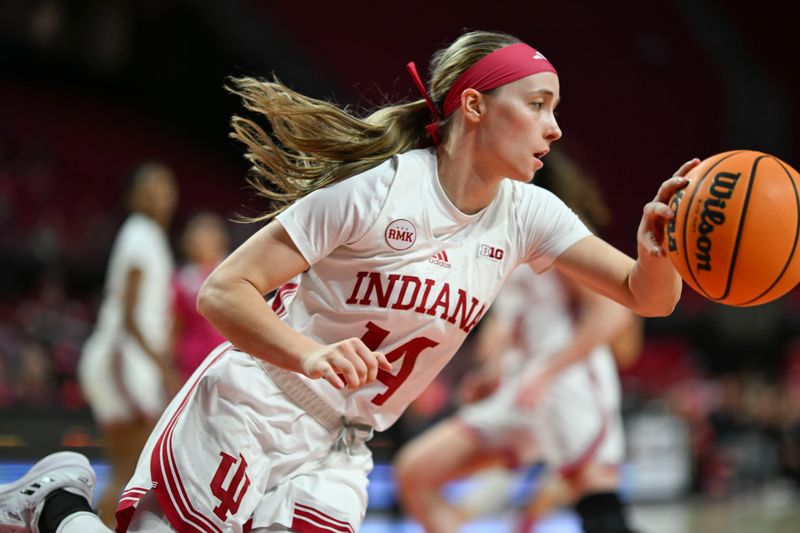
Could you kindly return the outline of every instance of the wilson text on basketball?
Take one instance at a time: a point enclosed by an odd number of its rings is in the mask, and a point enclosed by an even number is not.
[[[712,271],[711,261],[712,239],[711,235],[716,227],[723,225],[726,219],[725,212],[726,200],[730,199],[741,174],[739,173],[720,172],[715,175],[709,189],[709,197],[704,200],[697,230],[701,234],[697,237],[695,257],[697,261],[696,266],[697,270]]]

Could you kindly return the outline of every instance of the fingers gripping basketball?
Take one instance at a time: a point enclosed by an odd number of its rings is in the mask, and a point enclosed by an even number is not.
[[[794,169],[776,157],[756,151],[741,150],[718,154],[705,160],[688,174],[691,184],[673,194],[669,205],[677,214],[667,225],[666,246],[670,258],[684,281],[701,294],[716,302],[737,306],[750,306],[765,303],[783,295],[800,282],[800,261],[797,256],[800,213],[799,177]]]

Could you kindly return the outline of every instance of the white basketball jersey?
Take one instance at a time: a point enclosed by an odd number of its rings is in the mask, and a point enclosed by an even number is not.
[[[409,151],[357,176],[315,192],[297,202],[277,217],[311,267],[292,283],[280,289],[272,308],[285,312],[283,319],[296,330],[326,345],[350,337],[360,337],[371,350],[382,351],[393,365],[392,372],[380,371],[377,381],[354,391],[339,391],[323,380],[302,379],[321,398],[350,421],[369,424],[379,431],[389,427],[443,368],[490,305],[504,280],[520,263],[527,262],[537,271],[545,270],[564,250],[590,233],[574,213],[552,194],[534,186],[503,179],[491,204],[475,215],[464,215],[451,204],[439,183],[435,150]],[[280,298],[293,292],[291,300]]]
[[[536,274],[524,265],[512,273],[498,294],[492,310],[495,315],[510,331],[513,339],[514,353],[526,358],[540,359],[549,358],[572,341],[575,318],[572,306],[572,298],[560,274],[554,271]]]
[[[153,220],[143,215],[135,213],[127,218],[118,233],[113,246],[106,276],[103,301],[99,310],[97,323],[93,335],[101,337],[118,349],[124,349],[125,344],[137,344],[125,334],[123,326],[123,298],[128,272],[135,268],[142,272],[134,318],[146,342],[155,350],[164,351],[167,347],[171,321],[170,305],[171,281],[174,264],[168,239],[163,229]]]

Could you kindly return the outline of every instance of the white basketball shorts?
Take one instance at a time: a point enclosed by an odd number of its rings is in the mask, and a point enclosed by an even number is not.
[[[133,478],[123,491],[117,512],[118,532],[126,532],[141,497],[152,490],[173,528],[180,532],[235,533],[271,526],[305,532],[356,532],[363,520],[367,504],[367,476],[372,468],[372,455],[363,441],[358,441],[347,451],[333,451],[338,434],[324,426],[285,395],[255,358],[231,348],[227,342],[210,354],[167,408],[145,446]]]
[[[541,459],[568,476],[578,471],[590,461],[616,466],[623,460],[624,442],[620,412],[620,389],[617,372],[611,353],[606,348],[598,348],[583,362],[574,364],[552,382],[541,403],[532,409],[522,409],[514,404],[521,384],[519,380],[506,383],[496,393],[484,400],[464,407],[457,414],[459,421],[489,447],[510,456],[513,464],[525,464]]]
[[[82,390],[98,423],[104,426],[134,421],[143,418],[154,421],[159,418],[166,404],[166,399],[161,372],[153,360],[137,346],[132,343],[112,343],[98,335],[93,335],[87,342],[83,349],[78,370],[78,375]]]

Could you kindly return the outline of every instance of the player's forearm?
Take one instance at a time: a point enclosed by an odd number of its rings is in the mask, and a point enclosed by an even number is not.
[[[321,348],[320,344],[303,335],[284,323],[272,310],[257,289],[245,280],[218,282],[209,279],[203,286],[198,295],[197,309],[214,327],[238,349],[280,367],[297,372],[302,371],[302,361],[304,356]]]
[[[634,311],[643,316],[666,316],[672,313],[680,298],[682,286],[682,280],[667,257],[653,257],[640,244],[638,258],[628,278],[628,286],[636,303]]]

